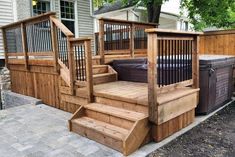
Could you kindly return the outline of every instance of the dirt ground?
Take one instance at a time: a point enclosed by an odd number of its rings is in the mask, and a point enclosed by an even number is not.
[[[233,103],[210,118],[198,126],[161,148],[149,155],[149,157],[235,157],[235,103]]]

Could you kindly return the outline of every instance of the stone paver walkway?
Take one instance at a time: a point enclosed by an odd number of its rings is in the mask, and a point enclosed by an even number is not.
[[[71,114],[59,110],[45,105],[40,105],[36,106],[32,105],[25,105],[16,107],[9,109],[0,111],[0,157],[87,157],[91,156],[102,157],[108,156],[117,157],[122,156],[120,153],[93,141],[75,134],[68,131],[67,125],[67,121],[71,116]]]

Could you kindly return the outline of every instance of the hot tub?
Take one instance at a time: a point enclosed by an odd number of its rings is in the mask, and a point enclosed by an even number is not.
[[[217,109],[231,99],[233,88],[233,67],[235,63],[235,58],[231,56],[217,55],[202,55],[199,57],[200,69],[200,82],[200,93],[199,104],[196,109],[196,113],[199,114],[207,114]]]

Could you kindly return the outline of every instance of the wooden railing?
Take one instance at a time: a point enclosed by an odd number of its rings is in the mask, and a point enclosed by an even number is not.
[[[156,122],[158,117],[157,112],[157,94],[168,91],[174,88],[191,86],[196,89],[199,88],[199,84],[198,80],[199,70],[198,56],[199,48],[199,33],[193,32],[184,32],[168,30],[154,29],[149,29],[145,31],[148,33],[148,85],[149,95],[148,99],[149,105],[149,120],[152,122]]]
[[[24,64],[26,69],[29,70],[29,65],[33,65],[35,63],[29,64],[29,60],[30,61],[36,60],[37,63],[44,61],[49,61],[53,62],[53,65],[56,72],[60,71],[60,75],[64,80],[70,87],[72,93],[75,91],[74,86],[76,85],[80,87],[88,87],[88,94],[90,101],[92,98],[93,87],[92,78],[92,68],[91,45],[91,38],[74,38],[74,34],[56,18],[54,12],[49,12],[51,13],[47,13],[21,21],[8,25],[1,27],[3,33],[3,37],[5,52],[6,65],[13,64]]]
[[[134,58],[136,54],[142,53],[146,54],[147,52],[147,35],[144,30],[150,28],[155,28],[158,26],[155,24],[149,23],[145,23],[130,21],[121,20],[109,19],[105,19],[103,18],[99,20],[99,33],[95,33],[96,44],[96,50],[100,56],[101,58],[101,62],[104,62],[104,59],[105,55],[129,55]]]
[[[1,27],[3,35],[4,48],[5,52],[5,61],[7,66],[9,62],[10,63],[14,63],[17,58],[17,63],[20,64],[24,64],[26,69],[28,70],[29,60],[33,60],[37,58],[44,58],[49,57],[49,58],[53,56],[53,53],[51,33],[50,16],[52,16],[56,14],[54,13],[48,13],[43,15],[42,15],[17,22]]]

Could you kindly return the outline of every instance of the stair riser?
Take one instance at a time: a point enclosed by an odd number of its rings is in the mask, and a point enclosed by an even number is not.
[[[113,74],[111,75],[99,77],[97,77],[93,79],[95,85],[103,83],[112,82],[116,81],[117,79],[117,75],[115,74]]]
[[[74,124],[72,122],[71,130],[76,133],[80,135],[88,138],[95,141],[112,148],[113,149],[117,150],[118,151],[123,152],[123,142],[121,140],[117,140],[113,138],[96,131],[85,127],[80,125]]]
[[[116,126],[121,127],[125,129],[131,129],[134,124],[134,122],[132,122],[132,121],[117,117],[103,113],[98,112],[87,109],[85,112],[87,117],[88,117],[101,121],[111,124]]]
[[[93,75],[98,74],[108,73],[108,67],[100,67],[96,68],[93,68]],[[85,68],[82,70],[78,70],[77,68],[78,75],[81,73],[85,73],[86,69]]]
[[[95,97],[95,101],[98,103],[99,103],[111,106],[120,108],[133,111],[139,112],[143,113],[148,114],[148,107],[143,105],[136,104],[120,101],[107,98],[99,97]]]
[[[97,68],[93,68],[93,75],[96,74],[108,73],[108,67],[101,67]]]

